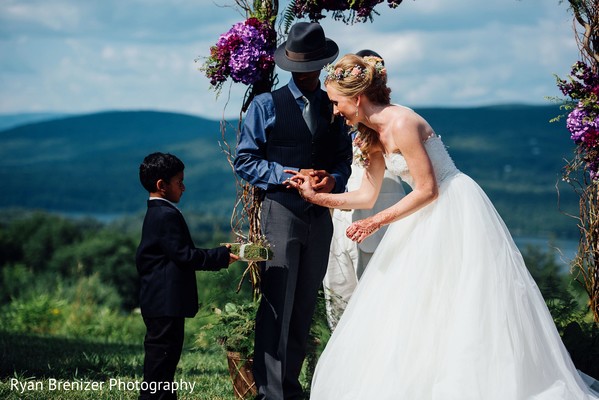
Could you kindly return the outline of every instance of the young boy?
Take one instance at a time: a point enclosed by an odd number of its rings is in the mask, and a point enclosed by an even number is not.
[[[144,341],[145,356],[144,363],[144,384],[140,393],[140,399],[177,399],[176,392],[171,392],[169,387],[164,390],[165,382],[173,382],[176,368],[181,354],[184,337],[184,318],[194,317],[198,310],[198,301],[195,270],[209,270],[214,271],[224,268],[238,259],[226,246],[209,249],[200,249],[195,247],[183,216],[174,204],[178,203],[185,189],[183,182],[184,176],[184,165],[174,154],[154,153],[145,157],[139,171],[141,184],[149,193],[148,207],[143,224],[141,241],[136,253],[136,264],[140,279],[140,304],[142,316],[147,329]]]

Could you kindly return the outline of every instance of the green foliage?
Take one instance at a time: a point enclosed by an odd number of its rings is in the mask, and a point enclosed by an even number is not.
[[[282,14],[282,17],[281,24],[283,27],[283,33],[287,34],[288,33],[290,28],[294,22],[296,18],[294,7],[295,6],[293,2],[287,6]]]
[[[6,264],[1,267],[0,274],[0,304],[10,301],[13,298],[17,298],[23,295],[29,291],[31,287],[31,283],[35,281],[34,273],[22,263],[17,263],[15,264]]]
[[[253,301],[241,304],[227,303],[223,309],[216,308],[212,316],[206,315],[207,323],[196,337],[196,345],[202,347],[209,346],[211,342],[216,342],[226,350],[240,353],[245,357],[251,358],[253,354],[255,319],[258,303]]]
[[[554,251],[542,251],[539,247],[528,246],[523,253],[526,264],[542,294],[564,343],[576,367],[594,378],[599,379],[599,327],[593,321],[592,315],[588,306],[588,300],[582,287],[574,280],[572,275],[560,270],[560,266],[556,263],[556,255]]]
[[[236,262],[226,269],[216,272],[204,272],[196,273],[196,278],[198,289],[198,294],[200,301],[200,306],[207,308],[218,307],[222,307],[229,302],[238,303],[242,299],[251,299],[251,288],[248,282],[244,282],[238,291],[238,283],[247,264],[240,262]]]
[[[0,309],[0,329],[13,332],[29,332],[43,334],[58,335],[75,338],[84,337],[91,337],[109,341],[119,341],[124,342],[139,341],[144,334],[145,330],[140,314],[134,312],[128,314],[118,311],[120,307],[120,298],[113,287],[100,284],[97,275],[82,277],[73,285],[63,286],[61,282],[53,292],[31,292],[10,302]]]
[[[224,350],[239,352],[245,358],[251,358],[253,354],[254,339],[255,317],[259,302],[250,301],[241,303],[227,303],[223,309],[215,309],[211,312],[205,312],[196,319],[203,320],[203,325],[195,338],[195,346],[199,349],[210,349],[215,343]],[[311,325],[306,358],[301,373],[300,380],[306,388],[309,388],[318,358],[324,349],[330,337],[331,333],[326,317],[326,301],[322,290],[318,296],[317,304]]]
[[[73,284],[65,285],[59,285],[57,290],[58,295],[67,299],[71,305],[101,305],[114,310],[121,310],[122,300],[116,287],[104,283],[97,272],[87,276],[82,276],[76,280]]]
[[[140,340],[145,332],[141,317],[135,310],[138,303],[138,277],[134,262],[141,224],[141,218],[130,218],[106,225],[88,220],[74,220],[43,213],[24,213],[19,216],[13,215],[0,224],[0,253],[10,255],[0,267],[0,327],[7,330],[21,332],[34,332],[73,337],[94,337],[106,340]],[[250,297],[250,285],[242,285],[238,293],[238,283],[245,267],[244,263],[235,263],[227,269],[216,272],[200,272],[196,274],[201,310],[222,307],[228,302]],[[192,213],[189,218],[190,229],[198,247],[211,248],[231,238],[225,233],[226,221],[212,216],[197,215]],[[38,257],[30,257],[27,252],[35,247],[31,242],[43,236],[50,245],[45,249],[45,261]],[[201,325],[193,319],[191,333],[197,333]],[[51,236],[66,233],[63,239]],[[34,258],[36,269],[30,264]],[[3,249],[12,249],[5,253]]]
[[[563,334],[565,327],[572,322],[583,320],[586,312],[584,303],[578,300],[582,294],[581,289],[573,280],[572,276],[564,272],[561,266],[557,263],[555,251],[546,251],[534,246],[527,246],[523,253],[523,257],[528,269],[538,286],[557,326],[559,332]]]
[[[331,335],[331,331],[327,321],[326,310],[326,300],[323,290],[319,291],[317,303],[310,330],[307,353],[302,373],[303,375],[303,381],[306,382],[306,386],[309,387],[310,382],[311,382],[318,359],[323,351]]]
[[[137,244],[131,237],[110,229],[102,229],[78,242],[62,248],[55,252],[48,262],[48,270],[64,276],[88,276],[94,273],[104,283],[114,287],[121,298],[123,309],[128,310],[135,308],[138,304],[139,281],[136,268],[134,263]]]
[[[2,314],[2,329],[13,329],[16,331],[37,333],[42,334],[55,333],[57,329],[64,325],[64,314],[60,311],[67,303],[53,298],[45,293],[41,293],[26,299],[17,299],[12,301],[6,308]]]
[[[98,283],[115,288],[120,298],[120,307],[129,311],[138,305],[138,280],[134,260],[137,243],[133,237],[89,220],[76,221],[50,214],[39,213],[27,214],[4,225],[0,225],[0,254],[5,254],[1,277],[0,300],[5,302],[12,297],[25,295],[29,291],[52,291],[59,281],[64,284],[72,283],[81,277],[86,277],[96,274]]]
[[[16,220],[9,225],[2,228],[4,234],[10,239],[3,242],[2,245],[6,246],[7,253],[12,255],[12,257],[6,257],[5,262],[16,261],[22,259],[27,266],[35,271],[40,271],[44,269],[45,265],[57,249],[80,240],[83,229],[71,221],[54,215],[39,212],[25,218]]]

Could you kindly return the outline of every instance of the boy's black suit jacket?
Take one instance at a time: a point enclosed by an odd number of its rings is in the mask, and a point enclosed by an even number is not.
[[[224,246],[212,249],[199,249],[194,246],[188,227],[180,211],[168,202],[161,200],[148,200],[148,207],[143,224],[141,240],[136,255],[136,264],[140,279],[140,304],[142,317],[194,317],[198,310],[198,300],[195,270],[210,270],[215,271],[228,266],[229,258],[229,249]]]

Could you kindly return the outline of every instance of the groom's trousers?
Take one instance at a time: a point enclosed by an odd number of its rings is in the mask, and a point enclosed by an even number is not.
[[[318,295],[326,269],[333,228],[329,209],[311,205],[301,212],[294,212],[267,197],[263,202],[261,218],[262,232],[272,246],[274,257],[262,265],[261,283],[262,299],[257,313],[254,364],[254,376],[258,387],[260,399],[277,400],[303,398],[303,391],[299,381],[299,376],[306,353],[308,337]]]

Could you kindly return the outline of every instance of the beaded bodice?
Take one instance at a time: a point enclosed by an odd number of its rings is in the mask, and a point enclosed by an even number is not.
[[[430,136],[424,143],[425,148],[432,164],[438,184],[441,184],[445,179],[460,172],[456,167],[453,161],[449,155],[444,144],[439,136]],[[385,161],[387,169],[392,173],[400,177],[401,179],[412,187],[414,186],[414,180],[409,170],[405,158],[399,153],[385,154]]]

